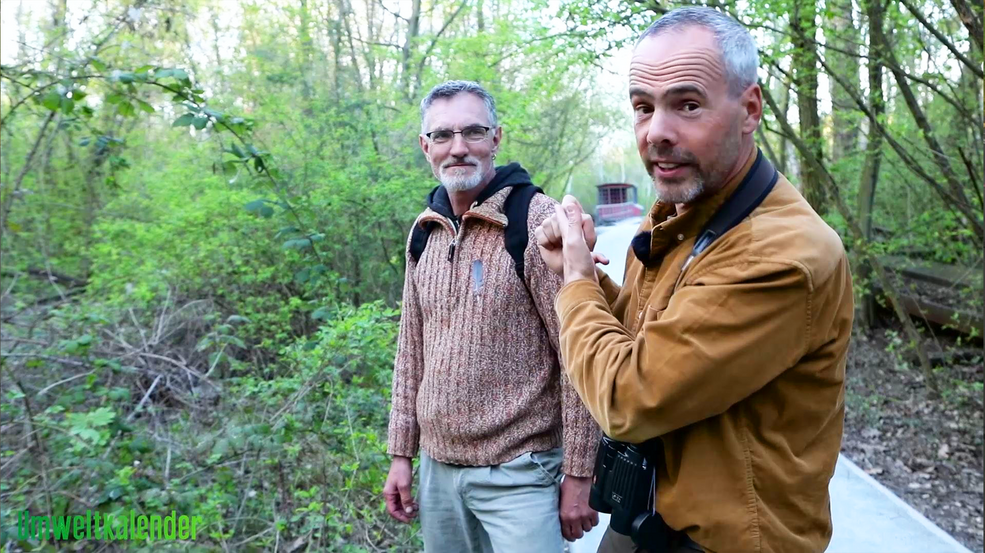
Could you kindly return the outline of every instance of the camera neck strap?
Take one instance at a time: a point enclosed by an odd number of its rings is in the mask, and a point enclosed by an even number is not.
[[[757,157],[749,171],[733,193],[717,211],[699,235],[688,258],[681,269],[682,273],[694,258],[698,257],[704,251],[719,237],[738,224],[750,214],[766,197],[772,190],[780,175],[772,164],[766,159],[761,150],[757,149]]]

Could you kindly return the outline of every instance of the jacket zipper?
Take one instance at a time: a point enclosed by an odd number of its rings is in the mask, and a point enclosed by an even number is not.
[[[453,219],[445,217],[451,223],[452,227],[455,231],[455,233],[449,247],[447,258],[447,261],[452,262],[456,247],[459,241],[461,234],[461,227],[455,223]]]
[[[464,220],[467,216],[470,218],[477,218],[493,224],[501,225],[501,222],[479,214],[470,211],[478,205],[476,201],[471,207],[470,210],[462,215],[462,220],[460,225],[456,225],[453,220],[446,217],[452,224],[452,227],[457,231],[450,244],[447,257],[447,259],[450,263],[453,259],[454,255],[457,246],[460,241],[464,224]]]

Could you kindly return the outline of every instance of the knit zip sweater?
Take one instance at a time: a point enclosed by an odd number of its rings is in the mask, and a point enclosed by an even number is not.
[[[530,204],[527,226],[530,238],[524,255],[526,287],[515,272],[514,263],[503,243],[507,220],[502,207],[511,189],[507,186],[463,214],[457,230],[453,221],[429,208],[416,219],[415,225],[437,223],[418,262],[408,252],[398,347],[394,368],[387,453],[414,458],[419,447],[437,461],[464,466],[485,466],[503,463],[529,452],[564,446],[563,473],[581,477],[591,476],[600,431],[569,382],[560,364],[557,317],[552,304],[563,281],[549,270],[541,259],[534,237],[535,228],[554,211],[555,200],[537,193]]]

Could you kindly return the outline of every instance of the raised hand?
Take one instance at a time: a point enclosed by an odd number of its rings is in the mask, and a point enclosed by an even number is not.
[[[594,248],[597,238],[591,216],[584,213],[580,203],[572,196],[566,195],[561,206],[555,206],[555,215],[546,218],[537,229],[535,235],[540,253],[548,268],[557,274],[565,277],[565,281],[587,278],[595,279],[593,263],[608,264],[609,260],[603,255],[591,252]],[[566,269],[566,251],[576,258],[571,260],[569,264],[577,259],[583,262],[583,257],[586,250],[589,254],[588,258],[591,271],[591,277],[586,273],[581,263],[572,266],[571,279]],[[570,235],[571,248],[566,249],[565,236],[566,231],[573,231]]]

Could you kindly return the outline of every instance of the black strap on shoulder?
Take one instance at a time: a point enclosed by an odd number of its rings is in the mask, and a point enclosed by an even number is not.
[[[409,252],[415,262],[419,262],[435,224],[434,222],[429,222],[424,225],[415,224],[412,230],[410,242]]]
[[[700,234],[685,265],[689,264],[691,260],[701,254],[712,242],[742,221],[763,201],[773,188],[778,179],[779,174],[772,164],[765,157],[759,150],[756,159],[749,172],[734,192],[715,214]]]
[[[505,246],[507,251],[513,259],[516,272],[520,279],[525,283],[524,263],[524,253],[529,241],[528,228],[527,222],[530,202],[535,194],[542,193],[542,189],[531,184],[514,186],[504,202],[504,211],[508,221],[505,231]]]
[[[749,172],[734,192],[716,212],[700,234],[693,247],[690,255],[682,268],[680,279],[683,275],[683,270],[696,257],[708,248],[712,242],[745,219],[766,197],[772,190],[779,177],[778,172],[759,150],[756,159]],[[661,437],[654,437],[639,445],[648,460],[658,466],[663,463],[663,442]],[[688,539],[685,533],[681,539]],[[636,244],[634,238],[634,249]]]
[[[530,202],[535,194],[542,193],[542,189],[533,185],[515,185],[504,202],[504,211],[507,218],[507,224],[504,237],[506,250],[514,261],[515,270],[520,279],[525,282],[524,261],[524,253],[529,241],[527,223]],[[432,221],[423,226],[415,224],[411,234],[409,252],[415,262],[419,262],[433,230],[438,223]]]

